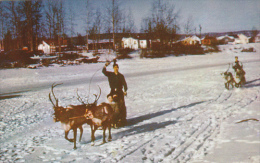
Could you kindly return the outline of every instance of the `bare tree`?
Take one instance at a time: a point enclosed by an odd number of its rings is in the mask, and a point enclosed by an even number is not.
[[[179,27],[178,26],[179,11],[175,11],[175,6],[170,4],[168,1],[162,0],[158,0],[153,3],[153,11],[155,11],[152,15],[152,24],[153,30],[158,38],[160,38],[161,42],[162,43],[166,43],[170,38],[166,36],[173,35],[175,35]]]
[[[132,35],[130,34],[133,33],[137,30],[136,29],[134,21],[132,11],[130,7],[128,10],[128,12],[122,12],[121,19],[121,32],[124,34]]]
[[[172,40],[176,39],[176,34],[179,29],[178,21],[179,19],[179,11],[176,11],[174,5],[169,3],[169,1],[163,0],[155,0],[152,5],[151,14],[150,13],[151,16],[144,19],[143,20],[142,29],[143,31],[147,31],[148,34],[149,32],[149,39],[159,39],[160,41],[160,46],[158,47],[161,54],[165,53],[166,52],[162,52],[165,50],[165,46],[169,46],[167,44],[172,42]]]
[[[121,32],[123,33],[127,33],[128,32],[127,27],[126,13],[124,11],[121,16],[121,20],[122,18],[121,23]]]
[[[56,34],[55,31],[56,33],[55,26],[56,21],[55,19],[57,12],[57,11],[56,7],[57,3],[52,1],[53,0],[47,0],[45,7],[46,20],[48,28],[47,30],[49,34],[47,35],[49,35],[49,39],[54,39],[54,35]]]
[[[201,39],[201,35],[202,27],[200,23],[199,28],[200,33],[200,37]]]
[[[127,17],[126,21],[127,19],[127,24],[126,22],[127,26],[126,25],[127,28],[126,29],[128,33],[134,33],[136,31],[135,22],[134,24],[133,14],[131,8],[129,8]]]
[[[97,8],[96,11],[93,16],[94,20],[91,30],[91,34],[95,43],[95,50],[97,51],[99,47],[97,46],[100,40],[100,36],[102,28],[102,14],[99,8]]]
[[[92,14],[93,16],[92,3],[91,5],[90,0],[86,0],[86,16],[85,14],[86,18],[85,16],[86,30],[86,41],[87,39],[86,43],[87,47],[87,53],[89,49],[88,45],[89,41],[89,39],[88,41],[90,32],[90,28],[92,21]]]
[[[6,7],[9,19],[10,25],[10,30],[11,34],[16,41],[16,43],[13,48],[21,48],[22,45],[20,44],[22,43],[20,35],[21,33],[21,17],[18,12],[19,4],[17,1],[12,1],[7,3]]]
[[[23,45],[28,46],[31,51],[35,51],[37,46],[38,36],[40,25],[41,20],[42,16],[41,12],[42,8],[42,1],[23,1],[21,2],[20,3],[20,12],[22,19],[22,28],[23,34],[22,36],[23,40],[26,40],[26,44]]]
[[[75,8],[74,10],[73,6],[69,6],[69,10],[68,17],[69,23],[70,29],[69,27],[70,33],[70,37],[74,37],[73,36],[75,33],[75,28],[74,28],[76,24],[75,21],[76,16],[75,12]]]
[[[113,41],[113,49],[115,49],[115,42],[116,38],[115,33],[120,29],[120,25],[122,18],[122,13],[120,4],[118,0],[111,0],[112,3],[107,5],[106,9],[107,11],[107,18],[106,16],[107,25],[111,27],[106,27],[109,29],[111,28],[112,25]]]
[[[68,8],[68,12],[67,16],[69,17],[67,17],[68,23],[67,21],[69,34],[70,35],[70,39],[68,41],[68,48],[70,48],[70,50],[73,50],[74,45],[73,38],[74,34],[75,36],[75,28],[76,24],[75,22],[76,16],[75,9],[73,5],[74,4],[69,4]],[[79,36],[77,33],[78,37],[79,39]]]
[[[2,1],[0,1],[0,42],[1,40],[0,45],[0,52],[4,47],[4,35],[6,32],[7,27],[5,26],[7,26],[6,22],[7,24],[7,14],[5,10],[4,10],[6,7]]]
[[[52,1],[53,0],[48,0],[47,2],[45,11],[46,15],[47,22],[49,33],[49,38],[57,40],[59,48],[59,52],[61,52],[61,37],[65,32],[65,12],[62,0]]]
[[[192,34],[192,30],[194,29],[194,25],[193,18],[192,16],[189,16],[186,23],[184,25],[184,32],[187,36],[188,35]]]

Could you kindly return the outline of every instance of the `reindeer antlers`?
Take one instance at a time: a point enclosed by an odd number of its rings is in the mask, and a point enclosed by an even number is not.
[[[100,86],[98,86],[100,91],[98,98],[97,99],[97,95],[95,93],[94,96],[96,97],[94,103],[96,104],[99,99],[101,95],[101,90]]]
[[[51,93],[49,93],[49,99],[53,105],[54,107],[58,107],[58,100],[55,95],[53,90],[54,88],[55,87],[59,85],[64,84],[62,83],[57,84],[53,83],[51,89]],[[54,98],[56,102],[56,106],[52,100],[51,95],[52,92]]]
[[[94,100],[93,104],[96,104],[101,95],[101,90],[100,86],[98,86],[100,91],[99,94],[100,95],[94,94],[93,94],[95,97],[95,102]],[[86,105],[83,100],[79,95],[78,92],[78,88],[76,92],[77,92],[77,100],[83,104],[85,104]],[[87,99],[87,104],[89,104],[88,100]]]
[[[83,104],[85,105],[84,101],[82,99],[79,95],[78,92],[78,88],[76,92],[77,92],[77,100]]]

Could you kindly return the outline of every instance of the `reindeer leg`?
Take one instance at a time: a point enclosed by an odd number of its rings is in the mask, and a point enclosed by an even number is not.
[[[228,91],[229,90],[228,85],[228,83],[225,83],[225,87]]]
[[[105,132],[107,127],[106,125],[103,125],[103,143],[106,143],[106,139],[105,141],[106,136]]]
[[[73,139],[68,139],[68,135],[70,130],[65,130],[65,139],[69,141],[69,142],[73,142]]]
[[[108,141],[111,141],[112,140],[111,131],[111,127],[110,122],[108,126],[109,134]]]
[[[96,129],[97,131],[98,126],[94,125],[93,126],[92,128],[91,126],[91,138],[92,144],[90,145],[94,146],[95,136],[94,136]]]
[[[77,127],[80,129],[80,135],[79,142],[80,142],[82,137],[83,131],[83,130],[82,126]]]
[[[77,128],[75,128],[74,130],[73,128],[74,136],[74,149],[77,149],[76,144],[77,130]]]

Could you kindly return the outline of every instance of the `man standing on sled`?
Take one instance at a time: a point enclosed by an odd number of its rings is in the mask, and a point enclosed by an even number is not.
[[[127,121],[126,120],[126,115],[127,115],[125,103],[124,98],[125,95],[127,95],[127,84],[124,77],[120,72],[119,74],[119,67],[115,60],[113,66],[114,72],[107,71],[106,68],[110,63],[108,61],[105,65],[102,71],[104,75],[108,77],[109,85],[111,89],[110,94],[118,97],[118,101],[120,112],[120,118],[118,119],[122,120],[120,122],[122,126],[126,125]],[[123,90],[124,87],[124,92]]]

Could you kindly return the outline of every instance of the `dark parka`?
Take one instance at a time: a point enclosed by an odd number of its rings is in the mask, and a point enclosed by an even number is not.
[[[102,71],[104,75],[108,77],[109,84],[111,89],[111,92],[121,92],[124,86],[124,90],[126,93],[127,89],[127,84],[124,77],[121,73],[118,72],[117,76],[114,72],[111,72],[107,71],[105,67],[104,67]]]

